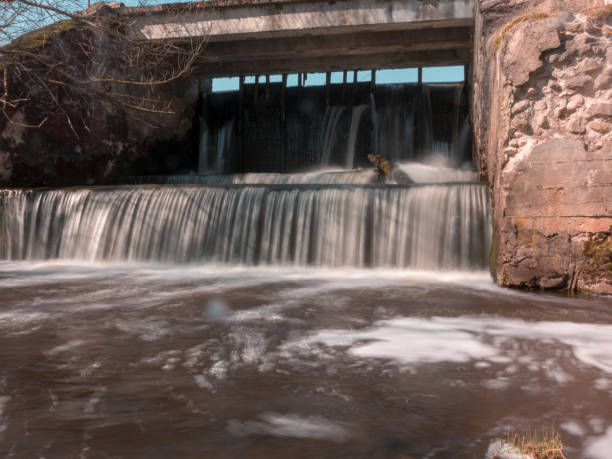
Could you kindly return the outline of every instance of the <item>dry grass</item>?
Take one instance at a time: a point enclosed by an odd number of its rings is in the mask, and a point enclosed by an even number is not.
[[[36,50],[43,47],[54,37],[61,35],[70,30],[75,29],[77,25],[75,21],[67,19],[34,30],[19,37],[4,47],[6,49],[16,48],[23,49]]]
[[[612,15],[612,4],[602,6],[589,8],[583,11],[583,14],[589,19],[593,21],[600,21],[609,19]]]
[[[525,14],[514,19],[502,27],[495,38],[495,42],[494,51],[497,52],[498,50],[510,31],[517,25],[520,23],[530,19],[534,19],[535,20],[549,18],[550,16],[546,13],[540,13],[534,12],[532,13]]]
[[[532,432],[525,434],[513,433],[508,435],[507,440],[502,443],[502,450],[514,451],[531,456],[535,459],[566,459],[562,451],[563,445],[558,431],[554,429],[549,432]]]

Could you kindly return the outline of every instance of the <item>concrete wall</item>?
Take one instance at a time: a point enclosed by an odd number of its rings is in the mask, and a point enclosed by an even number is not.
[[[496,280],[504,286],[575,289],[612,294],[612,37],[603,32],[605,23],[610,23],[612,8],[585,1],[488,1],[479,1],[477,7],[472,118],[475,131],[476,152],[482,175],[490,182],[494,205],[494,242],[491,265]]]
[[[414,66],[465,64],[471,59],[473,14],[473,0],[443,0],[431,1],[377,0],[299,1],[295,0],[247,1],[218,0],[194,4],[161,5],[144,8],[119,8],[124,21],[131,23],[130,38],[148,40],[169,39],[181,42],[192,38],[205,36],[208,41],[207,49],[197,61],[196,72],[207,77],[246,74],[286,73]]]
[[[192,5],[159,6],[138,9],[132,8],[124,10],[124,14],[134,17],[136,21],[132,27],[134,38],[158,39],[191,37],[205,35],[212,41],[270,37],[302,36],[316,34],[334,34],[354,30],[392,30],[412,28],[419,29],[434,25],[441,26],[471,25],[473,17],[473,0],[438,0],[434,2],[417,0],[366,0],[310,1],[278,0],[265,2],[223,2],[213,1]]]

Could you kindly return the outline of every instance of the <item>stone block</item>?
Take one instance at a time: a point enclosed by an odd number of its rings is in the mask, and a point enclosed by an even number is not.
[[[611,125],[601,120],[593,120],[587,124],[587,128],[598,133],[603,134],[609,133],[611,129]]]
[[[601,73],[600,75],[596,77],[594,84],[594,90],[601,90],[612,89],[612,66],[607,66]]]
[[[596,117],[612,117],[612,103],[606,102],[598,102],[591,105],[586,109],[585,114],[585,118],[590,119]]]
[[[584,89],[593,82],[593,78],[587,75],[581,74],[565,79],[565,87],[573,89]]]
[[[577,134],[581,134],[585,132],[586,130],[585,123],[581,116],[575,116],[571,118],[570,119],[567,124],[567,130],[572,133]]]
[[[529,101],[527,100],[523,100],[514,104],[511,111],[512,115],[515,115],[524,111],[529,107]]]
[[[594,73],[599,71],[602,67],[602,59],[594,58],[581,59],[577,66],[578,73]]]
[[[566,107],[567,111],[571,113],[575,111],[584,104],[584,98],[581,94],[576,94],[570,98]]]
[[[530,74],[542,66],[543,62],[540,58],[542,52],[559,47],[561,45],[558,33],[559,23],[557,19],[553,18],[540,20],[529,20],[521,22],[513,28],[504,53],[502,66],[505,74],[512,81],[515,86],[519,86],[524,84],[529,80]]]

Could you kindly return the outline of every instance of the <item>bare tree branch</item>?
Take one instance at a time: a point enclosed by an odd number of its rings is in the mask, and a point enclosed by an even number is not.
[[[108,5],[97,4],[85,11],[77,12],[79,0],[12,0],[0,3],[0,42],[12,41],[0,48],[0,68],[2,72],[0,95],[0,107],[5,118],[12,123],[10,113],[23,108],[35,100],[39,105],[42,96],[48,101],[49,109],[61,113],[74,135],[79,138],[78,131],[72,121],[75,115],[81,118],[83,132],[90,130],[83,117],[66,104],[68,100],[79,100],[85,104],[96,101],[103,102],[130,115],[136,113],[166,115],[174,114],[171,102],[159,96],[158,88],[188,76],[198,58],[203,54],[207,42],[208,30],[203,30],[200,36],[187,41],[175,42],[168,40],[130,40],[132,23]],[[32,128],[43,126],[50,113],[37,113],[42,120],[23,125]]]

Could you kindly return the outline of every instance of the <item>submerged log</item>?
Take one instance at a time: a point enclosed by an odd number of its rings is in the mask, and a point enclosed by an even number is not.
[[[368,159],[376,166],[378,171],[388,177],[394,180],[398,184],[406,185],[414,183],[412,179],[396,165],[390,162],[383,157],[379,155],[369,154]]]

